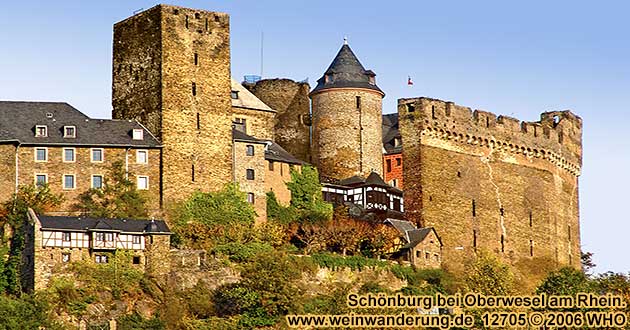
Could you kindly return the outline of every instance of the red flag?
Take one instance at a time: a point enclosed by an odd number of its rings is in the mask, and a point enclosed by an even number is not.
[[[414,85],[413,84],[413,82],[410,76],[408,76],[408,80],[407,84],[410,86]]]

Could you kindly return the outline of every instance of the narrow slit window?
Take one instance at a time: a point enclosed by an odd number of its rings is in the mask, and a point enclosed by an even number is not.
[[[198,54],[196,53],[194,53],[194,65],[198,65]]]
[[[196,124],[197,130],[200,130],[200,115],[198,112],[196,115]]]
[[[360,96],[356,96],[356,108],[359,109],[361,108],[361,98]]]
[[[530,256],[533,257],[534,255],[534,251],[533,240],[531,240],[529,241],[530,245]]]
[[[196,96],[197,92],[196,84],[194,81],[192,84],[192,95],[195,96]]]
[[[475,217],[476,217],[476,202],[473,198],[472,203],[472,216]]]
[[[195,182],[195,166],[193,163],[191,166],[191,176],[192,182]]]
[[[505,252],[505,239],[503,233],[501,236],[501,242],[500,240],[501,246],[501,251],[502,253]]]
[[[533,225],[533,218],[531,210],[529,213],[529,226],[532,227]]]
[[[186,15],[185,20],[185,26],[188,30],[189,26],[189,17],[190,16]]]
[[[473,248],[475,248],[476,250],[477,244],[477,231],[475,230],[473,230]]]
[[[436,106],[432,105],[432,111],[431,109],[432,115],[432,119],[436,119],[435,111],[435,107]]]

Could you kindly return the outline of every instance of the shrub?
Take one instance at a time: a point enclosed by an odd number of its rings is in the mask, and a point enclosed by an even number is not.
[[[257,255],[264,252],[270,252],[274,250],[272,246],[268,244],[264,243],[254,242],[245,243],[235,242],[219,245],[213,248],[213,252],[224,255],[228,256],[231,261],[240,263],[250,261]]]

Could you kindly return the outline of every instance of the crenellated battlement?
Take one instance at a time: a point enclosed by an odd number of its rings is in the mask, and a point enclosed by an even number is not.
[[[519,154],[529,157],[544,159],[576,176],[580,175],[582,160],[582,119],[578,116],[569,111],[556,111],[542,113],[540,121],[534,122],[521,121],[518,119],[481,110],[476,110],[445,101],[423,97],[398,99],[398,109],[400,120],[411,120],[418,131],[418,135],[425,135],[461,143]]]

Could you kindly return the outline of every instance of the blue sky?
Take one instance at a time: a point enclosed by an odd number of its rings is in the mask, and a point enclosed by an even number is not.
[[[173,1],[169,4],[227,12],[231,15],[232,43],[232,75],[239,80],[245,74],[260,74],[260,35],[264,31],[264,77],[286,77],[298,80],[308,78],[312,84],[324,71],[340,47],[344,36],[348,36],[351,47],[366,67],[376,72],[378,85],[385,91],[384,112],[394,112],[397,98],[425,96],[454,101],[458,104],[533,121],[544,111],[571,109],[584,119],[584,164],[580,185],[582,248],[594,253],[598,271],[630,272],[630,261],[626,251],[630,250],[630,222],[625,205],[630,185],[630,139],[625,133],[630,123],[626,97],[630,89],[630,22],[627,18],[630,4],[612,1],[446,1]],[[0,12],[0,99],[66,101],[93,117],[109,118],[111,109],[111,59],[112,25],[142,8],[147,9],[158,3],[144,0],[74,1],[24,1],[5,1]],[[416,84],[410,88],[405,84],[409,74]]]

